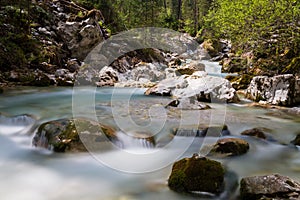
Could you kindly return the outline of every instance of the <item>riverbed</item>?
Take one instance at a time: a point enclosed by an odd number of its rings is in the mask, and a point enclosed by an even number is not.
[[[286,113],[277,109],[267,109],[248,106],[249,101],[243,100],[238,104],[222,104],[210,103],[211,110],[183,110],[164,107],[171,99],[164,97],[143,96],[145,89],[127,88],[83,88],[75,90],[71,87],[49,87],[45,88],[27,87],[17,87],[6,91],[0,95],[0,153],[0,189],[1,199],[17,200],[36,199],[54,200],[59,199],[159,199],[194,199],[195,197],[178,194],[170,190],[167,185],[167,181],[173,162],[183,157],[190,157],[194,153],[206,154],[204,146],[212,143],[218,139],[213,137],[200,138],[171,135],[173,128],[190,126],[227,124],[232,136],[242,138],[248,141],[250,145],[250,150],[246,155],[230,158],[215,158],[221,162],[240,179],[245,176],[262,175],[273,173],[279,173],[300,181],[300,154],[297,148],[289,144],[299,131],[300,118]],[[31,142],[35,131],[39,124],[48,121],[63,118],[69,118],[75,116],[95,119],[102,123],[119,129],[124,132],[139,131],[134,129],[141,129],[155,136],[157,143],[155,147],[150,148],[143,144],[139,145],[127,137],[123,138],[128,144],[125,149],[119,149],[115,147],[111,150],[100,152],[77,153],[61,154],[33,147]],[[256,127],[262,128],[268,136],[269,140],[262,140],[239,135],[244,130]],[[231,192],[229,198],[235,199],[238,192],[238,187],[235,192]],[[92,104],[87,98],[91,95],[93,99]]]

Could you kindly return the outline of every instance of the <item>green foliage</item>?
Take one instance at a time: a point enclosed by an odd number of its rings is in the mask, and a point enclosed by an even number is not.
[[[214,38],[225,38],[230,39],[234,42],[235,46],[238,46],[237,50],[242,49],[243,51],[252,50],[257,58],[268,59],[273,61],[268,64],[267,68],[278,68],[282,65],[286,65],[290,58],[290,56],[286,56],[285,51],[287,50],[292,50],[294,55],[299,55],[299,43],[300,33],[299,29],[300,13],[300,1],[292,0],[237,0],[233,1],[229,0],[215,0],[209,12],[205,18],[205,22],[206,36]]]

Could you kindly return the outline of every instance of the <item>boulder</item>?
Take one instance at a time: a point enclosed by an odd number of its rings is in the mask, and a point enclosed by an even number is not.
[[[108,127],[93,121],[82,119],[60,119],[57,120],[46,122],[40,125],[37,130],[34,137],[32,142],[33,146],[45,148],[53,150],[55,152],[79,152],[87,150],[85,146],[82,142],[80,138],[83,137],[87,140],[87,137],[92,143],[101,141],[105,141],[105,137],[114,142],[118,140],[117,139],[115,132],[112,128]]]
[[[291,74],[287,74],[283,75],[280,75],[272,77],[262,76],[257,76],[253,78],[247,90],[246,95],[249,99],[256,101],[264,101],[269,104],[283,106],[289,106],[300,103],[300,97],[298,89],[298,82],[295,77]]]
[[[241,135],[245,135],[254,137],[262,139],[266,139],[267,138],[263,131],[257,128],[253,128],[253,129],[246,130],[241,133]]]
[[[191,75],[183,75],[178,77],[168,78],[163,80],[153,87],[148,89],[145,93],[147,95],[170,96],[177,98],[186,98],[193,97],[199,101],[203,101],[214,102],[214,101],[237,102],[240,100],[239,99],[234,88],[233,88],[228,80],[218,77],[210,76],[205,72],[198,71]]]
[[[172,171],[170,176],[168,180],[168,184],[171,190],[178,192],[188,193],[191,192],[207,192],[215,194],[218,194],[222,192],[224,184],[224,175],[225,173],[222,164],[218,162],[204,157],[199,157],[198,155],[194,155],[190,158],[185,158],[178,161],[173,164]]]
[[[298,134],[295,138],[295,139],[290,142],[295,145],[300,146],[300,134]]]
[[[257,200],[270,199],[274,200],[289,199],[300,199],[300,184],[293,180],[288,177],[277,174],[270,174],[272,175],[258,176],[248,177],[241,179],[240,186],[240,191],[241,199],[246,200]]]
[[[4,92],[2,91],[4,91],[2,87],[0,87],[0,94]]]
[[[73,58],[78,58],[79,60],[83,60],[93,47],[105,39],[105,34],[102,30],[102,28],[98,23],[101,19],[101,15],[100,11],[94,10],[92,11],[96,14],[91,15],[87,15],[86,18],[82,18],[81,20],[75,21],[64,21],[60,20],[58,24],[57,31],[58,34],[65,43],[70,51]]]
[[[146,79],[149,82],[156,82],[165,79],[166,75],[165,71],[166,67],[166,65],[158,63],[150,63],[140,62],[131,70],[124,73],[120,74],[120,82],[125,82],[131,80],[145,82]]]
[[[210,154],[222,154],[228,156],[236,156],[241,155],[247,153],[249,149],[249,145],[248,142],[242,139],[236,138],[222,138],[214,145],[212,150],[211,150]]]

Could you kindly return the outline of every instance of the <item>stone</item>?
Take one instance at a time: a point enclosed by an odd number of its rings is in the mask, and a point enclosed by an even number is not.
[[[73,73],[70,73],[68,69],[58,69],[57,71],[56,69],[55,76],[55,81],[58,87],[59,86],[73,86],[75,81],[75,78]]]
[[[184,126],[179,128],[175,128],[173,131],[173,135],[179,136],[190,137],[207,137],[205,136],[212,137],[216,137],[227,136],[231,135],[230,130],[229,132],[228,126],[224,124],[225,125],[219,126],[208,126],[210,127],[204,126],[192,127]],[[207,135],[208,134],[210,135]]]
[[[2,87],[0,87],[0,94],[4,92],[2,91],[4,91]]]
[[[29,84],[33,86],[38,86],[43,87],[51,85],[51,80],[49,76],[45,73],[40,70],[35,70],[33,73],[34,78]]]
[[[287,111],[289,114],[300,115],[300,107],[294,107],[287,110]]]
[[[204,157],[199,157],[198,155],[194,155],[190,158],[185,158],[178,161],[173,164],[171,175],[169,176],[168,183],[169,188],[177,192],[187,193],[192,192],[206,192],[216,194],[218,194],[222,192],[224,185],[224,175],[225,173],[222,164],[218,162]]]
[[[222,138],[214,145],[212,150],[211,150],[210,154],[223,154],[229,156],[236,156],[241,155],[247,153],[249,149],[249,145],[248,142],[242,139],[236,138]]]
[[[102,141],[106,141],[106,138],[114,142],[118,141],[115,130],[109,127],[93,121],[84,119],[60,119],[58,120],[51,121],[43,123],[39,126],[32,141],[33,146],[38,147],[49,149],[55,152],[82,152],[87,150],[81,139],[83,136],[87,141],[87,137],[91,143]]]
[[[186,75],[184,74],[188,75],[192,75],[195,71],[196,70],[192,68],[188,65],[184,66],[181,66],[177,68],[177,72],[178,72],[182,75]]]
[[[170,96],[180,99],[181,98],[188,98],[193,97],[197,99],[198,101],[217,102],[221,101],[226,102],[238,102],[239,100],[235,90],[231,85],[229,81],[225,79],[220,77],[210,76],[204,72],[200,73],[198,71],[191,75],[183,75],[178,77],[168,78],[163,80],[153,87],[148,89],[145,93],[147,95]]]
[[[291,141],[291,145],[292,144],[299,146],[300,146],[300,134],[298,134],[295,138],[295,139]]]
[[[166,107],[170,106],[171,107],[175,107],[182,110],[201,110],[210,109],[211,107],[209,105],[202,103],[198,101],[193,98],[184,98],[179,100],[177,99],[173,100],[169,103],[168,103]]]
[[[241,199],[246,200],[257,200],[270,199],[274,200],[289,199],[295,200],[300,199],[300,184],[288,177],[277,174],[272,174],[270,175],[260,176],[246,177],[241,179],[240,184],[240,191]]]
[[[299,94],[297,90],[298,84],[295,77],[291,74],[283,74],[285,75],[280,75],[272,77],[262,76],[257,76],[253,78],[247,90],[246,96],[250,99],[258,102],[260,101],[264,101],[269,104],[283,106],[291,106],[300,103],[299,98]]]
[[[104,66],[106,67],[102,68],[100,72],[99,73],[99,80],[96,84],[96,85],[101,87],[102,86],[114,86],[115,83],[118,82],[119,78],[119,73],[111,67]]]
[[[262,139],[266,139],[267,138],[264,132],[261,130],[257,128],[253,128],[253,129],[246,130],[241,133],[241,135],[245,135],[254,137]]]
[[[73,73],[79,70],[80,67],[79,62],[77,59],[69,59],[66,64],[66,69],[67,69],[72,73]]]
[[[105,39],[105,34],[98,22],[100,20],[99,15],[95,14],[96,15],[85,16],[88,18],[83,18],[79,21],[59,21],[57,29],[57,32],[65,43],[71,52],[71,57],[76,58],[83,60],[92,49],[99,43]]]

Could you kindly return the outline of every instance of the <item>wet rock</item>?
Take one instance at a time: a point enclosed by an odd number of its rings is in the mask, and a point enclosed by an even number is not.
[[[29,134],[31,129],[33,128],[36,122],[36,121],[35,117],[31,115],[25,114],[14,116],[7,116],[3,114],[0,113],[0,134],[6,135],[21,134]]]
[[[0,94],[4,92],[2,91],[4,91],[2,87],[0,87]]]
[[[122,148],[142,147],[145,148],[151,148],[155,147],[156,143],[156,141],[153,135],[153,134],[147,132],[141,131],[128,131],[126,134],[122,132],[123,133],[120,132],[118,136],[120,136],[122,133],[124,137],[126,138],[122,137],[119,138],[122,140]]]
[[[300,199],[300,184],[293,180],[288,177],[277,174],[273,174],[271,175],[259,176],[249,177],[243,178],[240,183],[240,191],[241,199],[246,200],[254,200],[261,199],[259,200],[268,199],[276,200],[287,199],[294,199],[292,200]]]
[[[194,97],[199,101],[203,101],[214,102],[212,101],[238,102],[239,99],[234,88],[233,88],[228,80],[218,77],[210,76],[206,73],[197,71],[191,76],[187,75],[183,75],[178,77],[169,78],[165,79],[157,84],[157,85],[153,87],[148,89],[145,93],[147,95],[170,96],[177,98],[185,98]]]
[[[198,155],[194,155],[190,158],[185,158],[174,163],[173,165],[171,174],[168,181],[168,184],[171,189],[177,192],[189,193],[190,192],[206,192],[216,194],[218,194],[222,192],[224,184],[224,174],[225,174],[223,166],[219,162],[203,157],[199,157]]]
[[[241,133],[241,135],[245,135],[254,137],[262,139],[266,139],[267,138],[264,132],[261,130],[257,128],[253,128],[253,129],[246,130]]]
[[[295,139],[291,141],[292,144],[300,146],[300,134],[298,134]]]
[[[300,103],[299,97],[296,89],[298,83],[295,78],[292,74],[286,74],[284,75],[280,75],[272,77],[262,76],[258,76],[253,78],[247,90],[247,98],[251,99],[258,102],[260,101],[264,101],[269,104],[283,106],[290,106],[295,104]]]
[[[210,154],[222,154],[228,156],[236,156],[241,155],[247,153],[249,149],[249,145],[247,141],[237,138],[224,138],[222,139],[221,139],[214,145],[212,150],[211,150]]]
[[[166,107],[175,107],[179,109],[186,110],[201,110],[210,109],[211,107],[209,105],[202,103],[197,100],[196,100],[193,98],[184,98],[179,100],[177,99],[173,100],[169,103],[168,103]]]
[[[212,137],[216,137],[227,136],[231,135],[227,125],[224,125],[220,126],[211,126],[207,127],[207,126],[191,127],[185,127],[175,128],[173,131],[173,135],[179,136],[190,137],[207,137],[205,136]]]
[[[40,125],[33,139],[32,144],[37,147],[40,147],[50,149],[56,152],[79,152],[87,150],[80,138],[84,138],[92,143],[102,141],[106,141],[106,138],[114,142],[118,140],[117,139],[115,132],[112,128],[108,127],[93,121],[82,119],[60,119],[58,120],[46,122]]]

